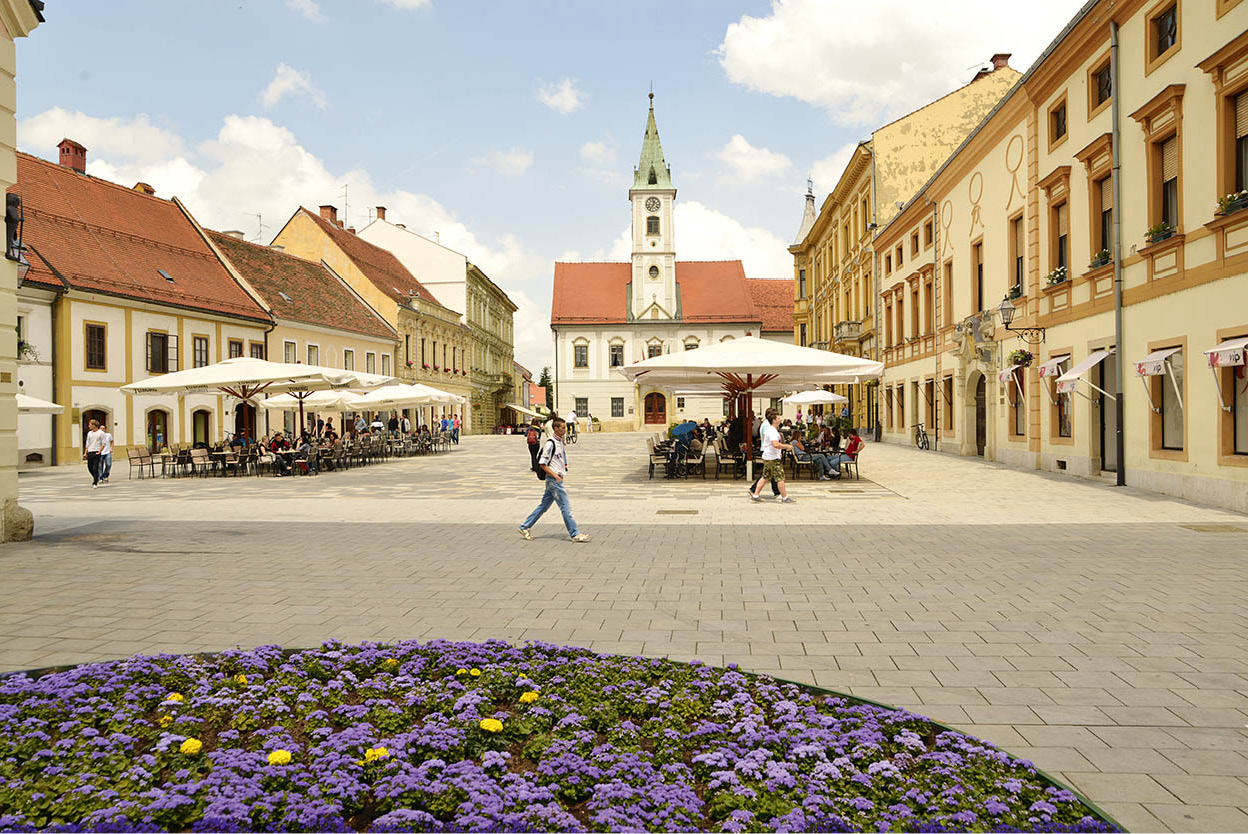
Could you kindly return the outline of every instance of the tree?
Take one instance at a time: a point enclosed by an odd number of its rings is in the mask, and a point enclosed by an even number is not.
[[[550,368],[549,366],[544,366],[541,372],[539,380],[539,385],[543,387],[545,391],[545,403],[547,408],[553,410],[554,404]]]

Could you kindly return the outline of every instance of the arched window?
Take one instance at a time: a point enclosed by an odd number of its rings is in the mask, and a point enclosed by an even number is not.
[[[646,221],[647,227],[646,235],[660,235],[660,222],[658,216],[648,216]]]
[[[655,170],[653,166],[651,166],[649,171],[648,184],[653,185],[657,184],[657,176]]]

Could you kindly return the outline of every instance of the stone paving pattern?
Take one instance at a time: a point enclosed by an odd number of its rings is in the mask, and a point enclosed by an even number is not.
[[[553,508],[526,543],[514,529],[541,494],[519,437],[473,437],[446,455],[404,460],[314,478],[123,480],[91,492],[79,467],[23,475],[23,503],[37,514],[37,540],[0,549],[0,670],[115,658],[137,652],[177,652],[263,644],[313,645],[328,637],[349,641],[412,638],[545,640],[616,652],[728,663],[905,707],[981,736],[1063,778],[1134,830],[1248,830],[1248,518],[1155,495],[898,447],[869,445],[860,483],[789,482],[795,504],[750,503],[741,480],[649,481],[640,435],[597,435],[572,446],[569,488],[578,521],[595,539],[585,546],[569,543]]]

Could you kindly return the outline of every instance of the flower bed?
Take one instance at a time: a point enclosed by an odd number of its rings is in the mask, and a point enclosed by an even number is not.
[[[1073,794],[989,745],[910,714],[736,671],[652,659],[604,656],[562,646],[435,642],[348,646],[331,642],[316,650],[287,652],[275,646],[204,656],[137,657],[34,676],[19,675],[0,680],[0,830],[38,830],[419,831],[634,830],[934,831],[957,830],[1113,831]]]

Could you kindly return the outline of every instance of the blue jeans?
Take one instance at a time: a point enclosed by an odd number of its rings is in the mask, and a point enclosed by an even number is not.
[[[821,453],[794,452],[797,459],[802,461],[811,460],[813,470],[816,476],[822,476],[831,472],[832,468],[829,463],[827,456]]]
[[[839,477],[840,473],[840,467],[843,462],[852,461],[855,459],[851,456],[843,452],[837,453],[828,457],[828,462],[831,470]]]
[[[113,453],[108,453],[106,454],[101,454],[99,466],[101,471],[100,480],[107,480],[110,476],[113,459]]]
[[[545,488],[543,496],[537,507],[530,514],[522,524],[520,529],[527,530],[532,528],[553,503],[557,504],[562,514],[564,523],[570,536],[574,537],[580,533],[571,511],[570,501],[565,488],[561,482],[548,475],[545,481]]]

